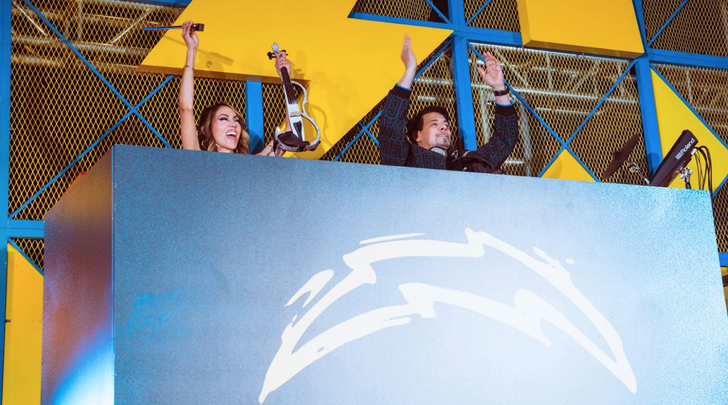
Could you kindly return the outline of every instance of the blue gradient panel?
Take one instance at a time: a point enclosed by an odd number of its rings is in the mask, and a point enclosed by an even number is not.
[[[530,403],[648,404],[723,403],[728,389],[728,328],[709,196],[705,192],[300,160],[116,146],[109,165],[93,170],[62,198],[47,219],[48,278],[57,278],[46,292],[60,298],[53,286],[76,284],[75,295],[92,286],[73,275],[91,272],[82,256],[113,250],[111,263],[92,270],[109,275],[103,289],[112,299],[106,319],[85,316],[84,330],[112,331],[63,364],[52,379],[44,364],[44,403],[72,403],[63,399],[104,385],[113,358],[113,388],[98,391],[98,403],[214,404],[477,404]],[[77,222],[98,210],[93,204],[107,206],[109,237],[89,239]],[[79,199],[83,188],[113,190],[106,201]],[[74,340],[43,347],[46,362]],[[63,316],[49,310],[45,319],[57,319],[52,329],[63,328]],[[72,210],[86,214],[71,219]],[[98,378],[87,377],[96,366]]]

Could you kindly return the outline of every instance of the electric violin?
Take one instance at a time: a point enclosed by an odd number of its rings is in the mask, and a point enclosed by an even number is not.
[[[315,150],[319,144],[321,133],[319,128],[315,121],[307,114],[305,106],[308,102],[306,89],[299,83],[291,80],[288,70],[285,67],[280,69],[280,75],[282,81],[287,110],[291,126],[285,133],[276,128],[274,147],[279,147],[287,151],[298,152]],[[311,142],[305,141],[304,127],[303,118],[311,123],[317,132],[315,140]],[[275,59],[280,52],[285,52],[285,50],[279,50],[279,45],[275,42],[272,46],[273,52],[268,52],[269,59]],[[300,110],[293,86],[294,84],[302,90],[303,94],[303,98]]]

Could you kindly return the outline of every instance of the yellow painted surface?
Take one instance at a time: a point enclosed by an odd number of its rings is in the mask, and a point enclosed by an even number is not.
[[[633,58],[645,52],[642,43],[632,0],[587,1],[581,0],[517,0],[522,39],[525,46],[532,47]]]
[[[355,4],[355,0],[305,2],[290,0],[255,1],[249,0],[194,0],[182,13],[176,24],[189,20],[206,24],[204,32],[198,33],[200,41],[195,68],[195,75],[280,83],[272,61],[266,55],[274,41],[287,51],[293,64],[292,79],[307,82],[309,103],[306,109],[322,130],[322,141],[316,151],[293,154],[299,157],[316,159],[322,155],[353,127],[381,100],[400,78],[404,70],[400,57],[404,35],[409,34],[413,41],[413,50],[420,61],[446,39],[452,31],[350,19],[348,15]],[[185,61],[186,47],[179,30],[171,30],[165,35],[142,63],[138,70],[180,74]],[[308,124],[305,128],[306,140],[312,140],[315,132]]]
[[[683,131],[688,128],[698,139],[698,145],[707,146],[711,155],[713,166],[713,174],[712,178],[714,188],[718,186],[728,174],[728,150],[706,125],[694,114],[682,100],[668,85],[665,81],[652,70],[652,77],[663,158]],[[695,157],[688,166],[694,171],[691,180],[693,188],[697,188],[697,165]],[[684,188],[685,184],[678,176],[669,186],[676,188]]]
[[[595,181],[591,176],[568,150],[563,150],[547,170],[542,176],[544,178],[565,179],[570,180]]]
[[[6,323],[5,338],[5,351],[4,376],[2,398],[2,403],[10,405],[30,404],[39,404],[41,392],[42,330],[43,278],[38,271],[15,249],[8,244],[8,288],[6,318],[11,321]]]

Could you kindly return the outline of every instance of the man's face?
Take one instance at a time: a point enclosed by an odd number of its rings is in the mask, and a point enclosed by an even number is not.
[[[429,112],[422,116],[423,125],[421,130],[415,133],[414,139],[418,145],[426,149],[430,149],[436,147],[446,150],[451,144],[451,133],[448,122],[442,114],[435,112]]]

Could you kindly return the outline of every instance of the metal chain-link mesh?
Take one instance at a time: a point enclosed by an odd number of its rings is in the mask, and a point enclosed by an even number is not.
[[[475,17],[468,26],[515,32],[520,32],[520,25],[517,7],[517,0],[492,0]],[[464,5],[465,17],[466,21],[470,20],[481,7],[485,4],[487,0],[465,0]]]
[[[576,154],[598,178],[602,178],[605,171],[613,159],[613,153],[619,151],[633,135],[640,134],[639,140],[627,159],[637,164],[643,174],[649,176],[641,114],[635,76],[628,74],[618,84],[616,88],[572,140],[569,145]],[[608,178],[601,181],[613,183],[634,184],[646,184],[642,176],[638,173],[630,171],[627,164],[622,164],[618,170]],[[627,62],[619,64],[618,69],[623,69],[627,67]],[[616,79],[618,71],[614,71]]]
[[[334,161],[333,160],[358,163],[380,164],[378,147],[371,148],[373,142],[360,139],[365,137],[370,138],[366,133],[361,134],[360,138],[356,139],[366,125],[370,124],[368,128],[369,132],[378,139],[379,125],[378,119],[375,119],[383,107],[385,101],[382,100],[356,125],[331,148],[322,156],[320,160]],[[362,145],[358,145],[361,141]],[[341,153],[341,157],[337,158]]]
[[[13,242],[24,252],[26,256],[36,264],[36,266],[42,270],[44,269],[44,239],[34,239],[12,238]]]
[[[728,0],[690,0],[677,13],[674,18],[657,37],[651,46],[652,48],[719,56],[728,56]],[[681,2],[677,0],[643,0],[643,12],[645,16],[645,26],[648,33],[647,37],[651,39],[677,8]]]
[[[514,105],[519,114],[519,140],[514,150],[507,160],[502,164],[501,169],[506,173],[514,175],[537,176],[560,147],[559,143],[541,123],[517,100],[515,96],[510,97],[516,101]],[[485,67],[483,60],[470,48],[469,55],[477,145],[482,146],[490,139],[490,135],[495,119],[495,103],[492,89],[484,83],[482,78],[478,72],[476,67]],[[506,52],[517,52],[517,49],[473,44],[481,54],[488,51],[495,55],[502,55]],[[507,59],[500,58],[506,80],[510,81],[507,67],[511,62]]]
[[[16,210],[125,116],[131,110],[34,12],[20,1],[15,2],[12,15],[11,92],[11,136],[9,213]],[[177,8],[111,0],[56,1],[42,0],[33,4],[132,106],[136,106],[166,79],[163,75],[136,73],[135,68],[164,34],[159,31],[141,31],[144,27],[172,24],[182,10]],[[165,144],[135,115],[130,115],[90,152],[16,215],[15,219],[42,220],[46,212],[60,197],[80,172],[87,170],[114,144],[119,143],[161,147]],[[179,78],[174,77],[137,110],[172,147],[180,147],[178,100]],[[228,102],[245,117],[245,82],[197,78],[195,82],[195,113],[198,118],[204,107],[220,102]]]
[[[713,201],[714,220],[717,239],[717,243],[719,252],[728,252],[728,187],[723,186],[719,191]]]
[[[539,50],[524,49],[501,46],[472,44],[480,54],[489,52],[501,61],[505,78],[513,88],[554,131],[565,142],[586,118],[629,65],[629,61],[614,59],[590,57]],[[640,111],[635,80],[627,75],[576,135],[569,146],[596,176],[600,176],[611,161],[613,152],[620,149],[633,134],[642,132]],[[558,151],[560,144],[534,116],[516,103],[521,113],[521,139],[514,152],[504,166],[506,173],[537,176]],[[486,142],[492,124],[494,108],[492,92],[482,81],[473,62],[483,63],[480,57],[470,50],[471,74],[473,81],[473,94],[479,146]],[[621,168],[618,173],[605,181],[639,184],[644,182],[636,175]],[[646,173],[647,165],[644,150],[644,141],[640,142],[631,156]]]
[[[424,0],[358,0],[354,6],[352,12],[377,15],[382,16],[418,20],[422,21],[435,20],[441,20],[429,4]],[[440,8],[440,10],[447,18],[447,13]]]
[[[728,92],[726,86],[728,82],[728,70],[694,67],[678,66],[662,64],[655,64],[654,68],[665,78],[705,121],[724,142],[728,142]],[[723,252],[728,251],[728,196],[723,187],[715,198],[713,206],[719,250]],[[719,184],[714,184],[715,188]]]
[[[677,9],[683,0],[641,0],[644,23],[647,42],[649,42],[653,39],[655,35]]]

